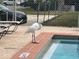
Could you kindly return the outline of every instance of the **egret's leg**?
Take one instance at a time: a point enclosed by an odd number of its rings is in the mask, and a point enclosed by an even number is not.
[[[32,34],[32,43],[37,43],[38,44],[37,40],[36,42],[35,32],[33,33]]]
[[[33,33],[32,34],[32,42],[34,42]]]
[[[35,36],[35,32],[34,35],[34,42],[36,42]]]
[[[35,33],[32,33],[32,42],[36,42],[35,37]]]

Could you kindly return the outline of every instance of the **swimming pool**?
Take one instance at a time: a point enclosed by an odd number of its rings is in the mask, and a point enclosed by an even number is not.
[[[52,42],[53,40],[53,42],[50,46],[46,53],[41,57],[37,58],[40,59],[79,59],[79,41],[77,37],[67,37],[69,36],[63,37],[62,36],[60,37],[61,36],[53,38]]]

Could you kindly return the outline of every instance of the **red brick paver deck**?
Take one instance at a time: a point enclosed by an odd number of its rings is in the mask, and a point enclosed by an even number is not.
[[[36,37],[37,41],[39,41],[39,44],[35,44],[30,42],[28,45],[24,46],[24,48],[23,48],[13,56],[12,57],[11,59],[21,59],[19,58],[20,54],[22,54],[24,52],[30,53],[28,57],[26,58],[29,59],[35,59],[35,57],[37,54],[41,49],[48,41],[48,39],[52,36],[50,35],[54,35],[50,32],[44,32],[40,34]]]
[[[44,48],[44,46],[48,41],[48,40],[51,36],[58,35],[65,35],[74,36],[72,35],[77,36],[79,36],[72,33],[56,33],[48,32],[44,32],[40,34],[36,37],[37,42],[38,40],[39,42],[39,44],[35,44],[30,42],[29,44],[25,46],[18,52],[13,56],[12,57],[11,59],[20,59],[19,56],[24,52],[30,53],[28,57],[25,59],[35,59],[35,57],[39,51],[40,51],[43,46]]]

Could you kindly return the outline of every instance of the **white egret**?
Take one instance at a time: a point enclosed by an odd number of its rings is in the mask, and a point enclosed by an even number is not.
[[[35,39],[35,31],[40,30],[42,28],[42,24],[36,23],[33,24],[33,25],[28,28],[27,33],[32,33],[32,41],[33,43],[37,43]]]

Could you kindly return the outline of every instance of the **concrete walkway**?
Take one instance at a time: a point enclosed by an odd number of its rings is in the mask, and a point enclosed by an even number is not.
[[[37,22],[37,15],[27,15],[27,23],[22,25],[29,26],[33,24],[33,23]],[[48,19],[48,15],[45,15],[45,19],[44,20],[44,15],[39,15],[39,19],[38,22],[41,23],[44,21],[47,21]],[[51,19],[57,16],[58,15],[49,15],[49,19]]]

